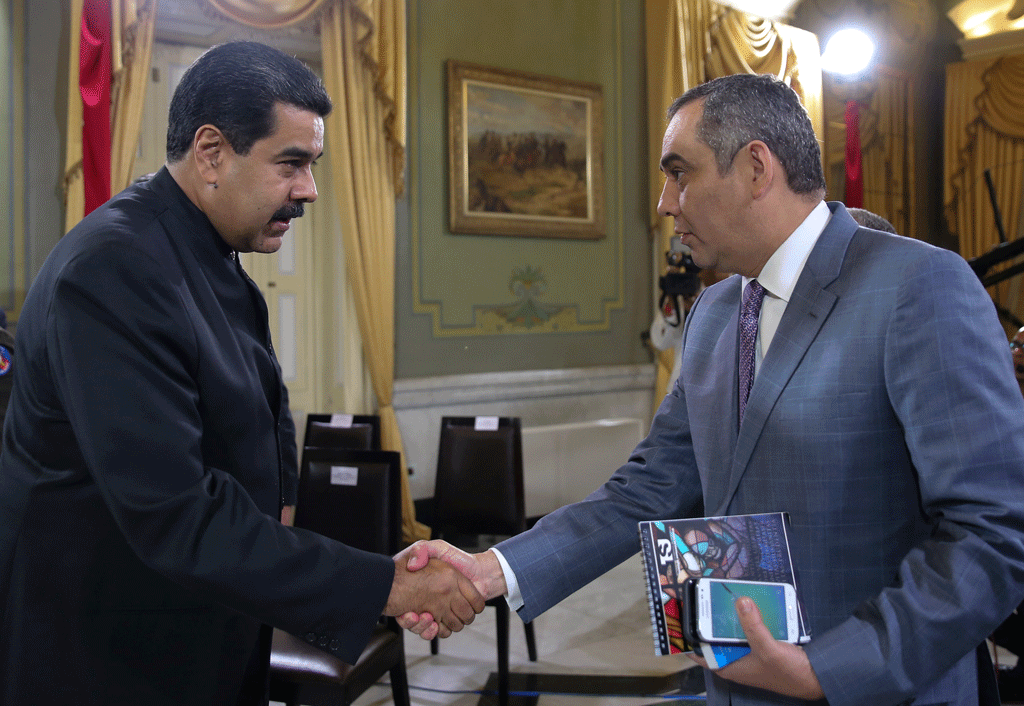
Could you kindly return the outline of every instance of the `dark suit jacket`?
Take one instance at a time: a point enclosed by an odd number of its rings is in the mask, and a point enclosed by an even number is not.
[[[20,369],[7,419],[0,471],[0,702],[12,704],[104,704],[265,704],[270,625],[304,637],[350,662],[359,655],[386,603],[394,572],[391,558],[359,551],[277,521],[296,447],[280,372],[270,341],[265,303],[231,251],[163,169],[151,181],[131,187],[82,221],[55,247],[30,290],[19,321],[17,351]]]
[[[832,204],[833,215],[810,255],[752,387],[743,424],[737,422],[739,276],[706,289],[687,317],[679,381],[660,407],[649,434],[607,484],[584,501],[547,516],[530,531],[499,545],[520,583],[525,603],[520,613],[526,621],[640,549],[636,521],[669,517],[784,511],[791,515],[791,547],[813,639],[805,648],[831,706],[948,703],[977,706],[975,647],[1016,607],[1024,591],[1024,403],[1013,376],[1010,355],[991,300],[961,257],[922,243],[858,227],[840,204]],[[708,674],[708,704],[789,704],[789,700],[732,684]]]

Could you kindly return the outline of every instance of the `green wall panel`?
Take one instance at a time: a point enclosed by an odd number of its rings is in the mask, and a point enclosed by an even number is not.
[[[629,0],[516,0],[501,3],[476,0],[409,0],[409,89],[408,196],[399,209],[397,377],[645,362],[650,359],[638,340],[651,315],[649,250],[644,213],[647,158],[643,145],[642,4]],[[602,86],[605,237],[595,240],[454,234],[448,228],[448,140],[445,65],[450,59]]]

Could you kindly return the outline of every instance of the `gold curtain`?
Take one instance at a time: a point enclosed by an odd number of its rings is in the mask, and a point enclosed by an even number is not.
[[[711,7],[709,0],[646,0],[648,125],[649,153],[654,163],[660,158],[667,111],[674,99],[706,80],[705,58],[709,41],[708,36]],[[658,215],[657,206],[663,184],[661,173],[652,165],[649,170],[650,182],[649,235],[658,245],[654,253],[659,254],[668,250],[674,227],[673,220]],[[673,366],[675,350],[669,349],[657,353],[654,405],[655,411],[666,393]],[[655,259],[654,288],[664,266],[663,258]]]
[[[948,227],[959,240],[961,254],[968,259],[985,253],[1000,241],[984,178],[985,169],[990,170],[1008,240],[1018,238],[1021,227],[1022,193],[1024,189],[1024,116],[1020,104],[1024,89],[1024,54],[951,64],[947,67],[944,158],[945,162],[944,203]],[[1024,319],[1024,299],[1019,276],[1004,281],[989,289],[996,304]],[[1017,327],[1005,321],[1008,332]]]
[[[660,157],[666,110],[673,100],[690,88],[716,77],[738,73],[772,73],[786,81],[797,92],[809,114],[816,134],[824,139],[824,119],[819,45],[815,34],[737,11],[709,0],[646,0],[647,48],[647,82],[649,113],[649,152],[654,162]],[[662,188],[662,177],[652,165],[650,187],[650,233],[660,246],[656,252],[667,251],[673,232],[673,219],[658,216],[657,205]],[[655,409],[664,396],[673,365],[674,351],[661,351],[658,358],[655,398]],[[654,278],[660,276],[664,262],[658,258]]]
[[[130,185],[141,126],[145,94],[152,57],[157,0],[114,0],[113,29],[114,48],[121,48],[113,52],[113,72],[111,118],[111,194],[117,193]]]
[[[824,123],[822,99],[822,78],[820,64],[820,49],[816,36],[809,32],[719,5],[714,5],[715,15],[711,25],[707,64],[707,79],[741,73],[774,74],[791,86],[799,96],[810,117],[815,132],[822,140],[824,133]]]
[[[356,304],[360,331],[381,418],[383,447],[404,453],[402,440],[392,403],[394,373],[395,201],[402,187],[400,179],[404,148],[405,46],[405,9],[403,0],[331,0],[320,21],[325,85],[337,104],[328,119],[326,128],[339,217],[343,234],[348,275]],[[417,522],[406,475],[403,471],[403,535],[406,542],[429,537],[429,528]]]
[[[110,0],[112,13],[112,40],[113,82],[111,88],[111,193],[115,194],[128,185],[138,142],[148,72],[151,62],[157,0]],[[66,155],[63,185],[65,197],[65,233],[78,223],[84,215],[84,190],[82,166],[82,102],[78,84],[79,77],[78,64],[83,0],[71,0],[71,23],[68,72],[68,109],[66,127]]]
[[[870,71],[870,76],[859,81],[828,77],[826,84],[826,177],[830,183],[830,197],[842,201],[845,157],[845,106],[847,101],[856,100],[860,105],[860,129],[864,191],[863,207],[888,219],[900,234],[909,237],[919,237],[915,208],[913,85],[909,73],[879,65]]]
[[[327,0],[204,0],[207,4],[228,18],[238,23],[262,29],[277,29],[301,21],[319,9]]]
[[[82,100],[79,90],[79,73],[80,31],[84,0],[70,0],[70,22],[68,63],[67,112],[65,150],[66,156],[63,183],[65,202],[65,233],[82,219],[84,210],[83,154],[82,135],[83,113]]]
[[[914,105],[913,84],[909,75],[904,72],[877,67],[874,73],[876,86],[868,106],[875,128],[862,136],[862,166],[864,182],[863,207],[887,218],[901,235],[914,238],[919,237],[915,212],[915,175],[913,103]]]

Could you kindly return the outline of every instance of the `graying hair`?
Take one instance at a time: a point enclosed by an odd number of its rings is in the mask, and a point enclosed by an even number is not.
[[[789,188],[796,193],[823,197],[825,188],[820,148],[807,112],[793,89],[773,75],[737,74],[718,78],[692,88],[674,101],[668,111],[669,121],[685,105],[703,99],[703,114],[698,124],[697,135],[714,153],[720,175],[729,172],[737,153],[754,139],[764,142],[779,161],[785,171]]]

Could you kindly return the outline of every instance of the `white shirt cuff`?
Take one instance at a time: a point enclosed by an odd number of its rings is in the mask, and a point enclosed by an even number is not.
[[[513,611],[517,611],[525,604],[521,594],[516,577],[509,564],[500,551],[493,547],[490,549],[496,557],[502,570],[506,584],[507,589],[506,596],[506,601],[509,607]]]

